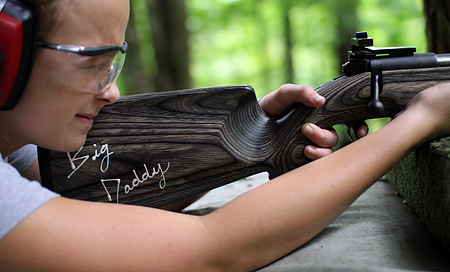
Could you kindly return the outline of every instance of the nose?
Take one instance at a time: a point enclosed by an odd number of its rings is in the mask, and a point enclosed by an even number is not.
[[[102,93],[97,95],[97,97],[105,102],[105,104],[111,104],[115,103],[118,99],[120,95],[120,93],[117,85],[115,81],[107,88],[107,90]]]

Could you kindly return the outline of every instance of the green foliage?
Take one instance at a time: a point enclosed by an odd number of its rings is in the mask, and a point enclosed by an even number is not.
[[[375,46],[415,46],[418,52],[426,52],[425,19],[423,13],[421,0],[299,0],[186,0],[187,16],[186,26],[190,34],[190,70],[194,88],[224,85],[248,84],[254,87],[259,98],[285,83],[287,68],[285,61],[286,53],[291,56],[293,67],[293,83],[309,85],[315,87],[339,75],[341,63],[339,55],[343,50],[338,47],[339,42],[350,45],[350,40],[345,38],[345,30],[367,31],[374,39]],[[131,0],[132,18],[137,38],[139,52],[129,52],[128,54],[139,54],[140,67],[134,64],[125,68],[134,70],[131,74],[141,73],[146,77],[155,76],[157,69],[152,42],[150,25],[146,1]],[[290,21],[291,52],[287,52],[285,47],[286,31],[286,16]],[[375,130],[387,121],[371,121],[370,129]],[[122,90],[126,90],[126,81],[119,78],[118,85]],[[339,133],[343,133],[343,127],[336,127]],[[141,88],[148,89],[148,85]]]
[[[259,98],[285,83],[286,73],[284,38],[284,16],[287,12],[291,22],[292,49],[291,54],[294,71],[294,83],[310,85],[316,87],[340,74],[339,50],[336,46],[337,41],[344,36],[341,29],[343,24],[345,29],[350,27],[368,32],[374,38],[375,46],[416,46],[418,52],[426,52],[425,24],[421,0],[381,0],[377,1],[367,0],[212,0],[205,1],[194,0],[186,0],[188,18],[186,26],[190,32],[190,67],[194,88],[212,86],[238,84],[248,84],[254,87]],[[155,61],[148,11],[146,1],[131,0],[132,18],[136,34],[139,52],[129,52],[129,54],[138,54],[142,65],[125,66],[127,70],[133,69],[132,74],[141,73],[148,78],[154,76],[157,69]],[[356,16],[345,15],[345,10],[356,9]],[[126,90],[126,80],[119,79],[118,85]],[[342,19],[338,16],[348,16]],[[141,88],[148,89],[148,85]]]
[[[337,33],[336,24],[339,9],[357,3],[357,15],[358,29],[366,31],[373,37],[376,46],[416,46],[419,52],[425,52],[426,44],[421,0],[374,1],[368,0],[353,1],[319,0],[315,1],[307,0],[290,1],[270,0],[215,0],[207,1],[191,0],[187,2],[189,16],[187,26],[191,33],[191,70],[195,87],[235,84],[249,84],[255,87],[258,96],[262,96],[283,84],[285,76],[283,38],[283,13],[287,8],[292,23],[293,49],[292,53],[295,72],[295,83],[317,86],[337,76],[341,71],[334,43],[341,33]]]

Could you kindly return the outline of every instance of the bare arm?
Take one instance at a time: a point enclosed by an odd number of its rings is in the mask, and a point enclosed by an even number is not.
[[[316,235],[343,212],[353,201],[424,139],[425,135],[416,134],[417,126],[413,119],[403,116],[395,120],[381,131],[370,135],[347,147],[319,160],[299,168],[250,192],[244,197],[239,198],[220,209],[211,216],[216,216],[217,221],[224,219],[218,224],[228,232],[216,234],[224,240],[220,243],[229,243],[230,247],[236,246],[238,240],[247,237],[248,244],[244,245],[240,250],[231,250],[226,252],[246,252],[247,256],[237,254],[230,259],[245,258],[240,261],[246,265],[249,260],[267,260],[274,261],[281,256],[287,254],[305,243]],[[240,221],[226,219],[237,210],[239,211],[238,217],[246,219],[250,226],[243,227]],[[238,232],[241,237],[233,239],[227,234],[236,235]],[[255,268],[259,265],[254,262]]]
[[[147,270],[166,271],[207,270],[253,270],[269,263],[297,248],[312,238],[338,216],[362,193],[415,147],[425,141],[437,136],[450,133],[449,108],[450,92],[448,84],[445,89],[446,99],[430,99],[430,95],[418,99],[402,114],[382,129],[326,157],[299,168],[245,194],[209,215],[198,217],[147,208],[110,204],[93,203],[57,198],[45,204],[16,227],[0,243],[0,263],[2,267],[23,265],[24,270],[104,271],[108,269],[120,271]],[[438,89],[442,97],[444,88]]]

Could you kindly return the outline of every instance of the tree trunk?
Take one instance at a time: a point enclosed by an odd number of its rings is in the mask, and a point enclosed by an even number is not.
[[[437,53],[450,53],[450,2],[443,0],[424,0],[424,11],[426,18],[426,31],[428,47],[429,51]]]
[[[188,32],[186,26],[186,8],[184,0],[148,0],[150,11],[150,16],[156,59],[158,70],[155,84],[156,88],[155,91],[160,91],[191,88],[191,80],[189,70],[189,61]]]
[[[121,90],[121,95],[127,95],[141,93],[148,93],[155,89],[154,79],[156,72],[156,67],[153,48],[152,41],[147,3],[141,0],[135,0],[131,2],[130,19],[128,25],[125,39],[128,43],[128,52],[122,73],[119,79]]]
[[[294,74],[294,68],[293,64],[292,55],[293,46],[292,42],[291,19],[289,15],[292,5],[290,2],[285,2],[284,5],[283,12],[282,16],[283,16],[284,43],[285,53],[285,67],[286,71],[285,76],[285,81],[288,83],[294,83],[295,81]]]
[[[335,2],[336,18],[337,23],[336,26],[337,39],[336,44],[336,52],[338,52],[339,67],[348,60],[348,53],[351,49],[350,44],[350,39],[355,36],[356,31],[358,31],[359,23],[356,9],[359,3],[359,0],[342,0]]]

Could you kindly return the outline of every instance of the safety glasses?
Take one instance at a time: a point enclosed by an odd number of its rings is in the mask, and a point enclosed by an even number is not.
[[[70,61],[64,61],[53,71],[51,71],[53,77],[60,82],[64,83],[70,87],[78,90],[95,94],[100,94],[106,91],[119,75],[123,67],[128,46],[125,41],[122,46],[112,46],[90,47],[62,44],[55,44],[42,41],[38,41],[38,46],[49,49],[67,53],[73,57]]]

